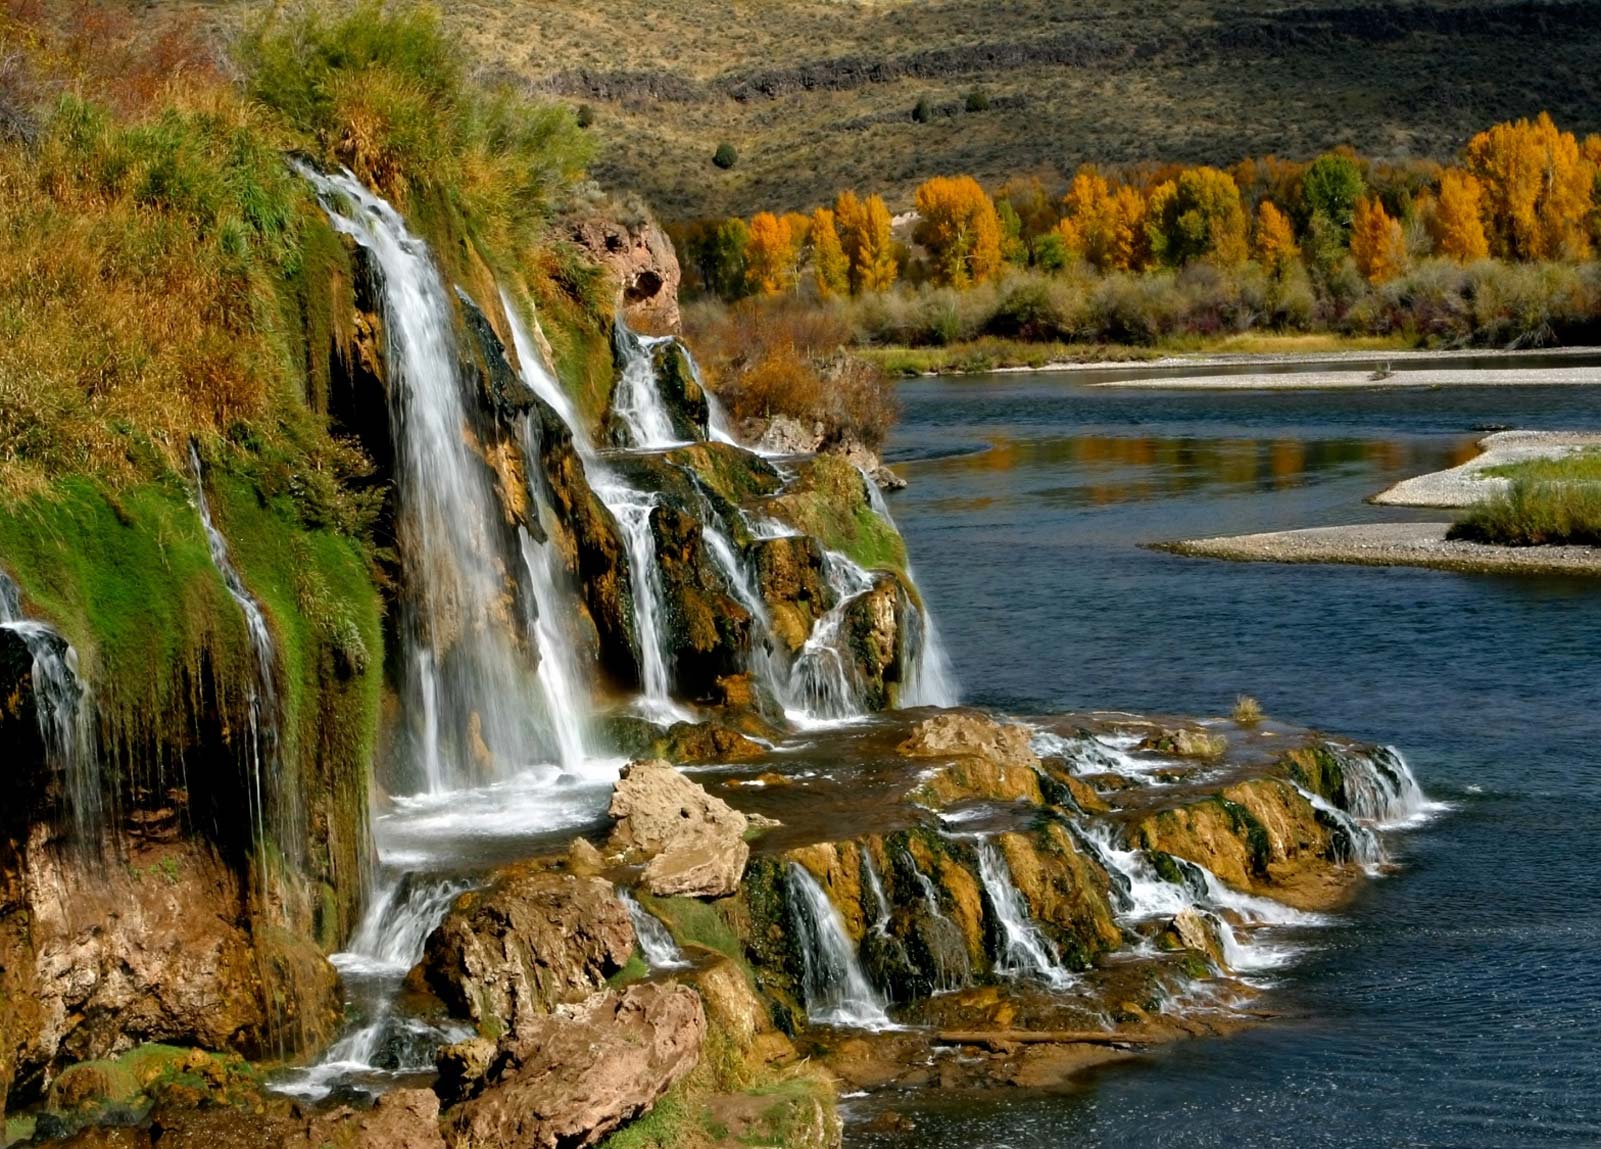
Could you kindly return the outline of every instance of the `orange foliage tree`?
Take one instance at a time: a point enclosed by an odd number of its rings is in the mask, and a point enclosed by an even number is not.
[[[1077,173],[1063,201],[1066,213],[1058,228],[1068,248],[1101,270],[1140,270],[1149,261],[1144,225],[1146,212],[1146,199],[1135,189],[1124,184],[1114,189],[1094,168],[1084,168]]]
[[[970,176],[932,178],[918,187],[915,194],[915,204],[920,218],[915,234],[917,241],[927,248],[934,259],[936,276],[940,281],[959,288],[988,280],[998,274],[1002,263],[1000,221],[993,203],[980,185]]]
[[[1483,187],[1473,175],[1459,169],[1448,169],[1441,173],[1432,224],[1433,238],[1437,253],[1460,263],[1474,262],[1489,257],[1489,245],[1483,224],[1482,211]]]
[[[1352,256],[1360,273],[1371,283],[1380,284],[1395,278],[1403,268],[1406,256],[1405,240],[1400,223],[1389,216],[1380,201],[1364,197],[1358,200],[1354,211],[1350,243]]]
[[[1281,273],[1299,257],[1299,249],[1296,243],[1293,225],[1290,219],[1269,200],[1263,199],[1259,205],[1254,235],[1254,253],[1261,265],[1276,274]]]
[[[843,248],[835,221],[835,212],[826,208],[819,208],[813,214],[810,221],[809,238],[812,256],[812,268],[819,295],[825,298],[848,294],[850,287],[850,261]]]
[[[790,289],[794,282],[794,251],[789,223],[770,212],[760,212],[750,220],[745,256],[747,285],[752,292],[767,295],[779,294]]]
[[[1172,267],[1203,260],[1229,267],[1243,262],[1247,254],[1247,222],[1239,191],[1230,175],[1213,167],[1190,168],[1153,189],[1147,205],[1146,230],[1153,256]]]
[[[843,248],[849,260],[849,280],[852,293],[884,291],[893,284],[898,273],[893,246],[891,218],[881,196],[873,195],[861,201],[852,190],[838,196],[835,207],[836,225]]]
[[[1585,157],[1572,133],[1560,131],[1546,112],[1535,119],[1501,123],[1471,138],[1464,152],[1466,166],[1482,185],[1486,217],[1491,225],[1490,248],[1499,256],[1517,259],[1575,259],[1587,256],[1591,248],[1587,227],[1594,189],[1595,165]]]

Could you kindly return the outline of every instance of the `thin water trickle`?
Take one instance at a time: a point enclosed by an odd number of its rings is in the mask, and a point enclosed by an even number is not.
[[[1062,965],[1051,944],[1033,920],[1020,892],[1016,888],[1005,860],[989,841],[979,841],[977,848],[980,878],[989,904],[996,916],[1001,950],[995,960],[995,972],[1008,977],[1033,977],[1058,990],[1066,989],[1074,983],[1073,975]]]
[[[628,890],[619,889],[618,896],[629,912],[640,952],[648,966],[655,971],[687,968],[691,964],[686,960],[664,924],[642,906]]]
[[[929,918],[929,947],[936,966],[933,989],[935,993],[948,993],[966,987],[971,982],[971,961],[963,932],[941,907],[938,893],[931,879],[921,871],[910,854],[903,854],[904,860],[920,889]]]
[[[79,676],[77,652],[54,628],[23,616],[19,587],[0,570],[0,628],[14,633],[23,643],[32,659],[31,676],[35,702],[36,720],[48,768],[63,779],[66,813],[76,843],[83,849],[98,849],[103,821],[103,784],[94,699],[88,683]]]

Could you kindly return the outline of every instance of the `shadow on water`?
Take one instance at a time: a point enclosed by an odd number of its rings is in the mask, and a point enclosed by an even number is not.
[[[1486,1146],[1601,1143],[1601,892],[1592,858],[1601,820],[1601,695],[1594,652],[1601,647],[1601,586],[1589,580],[1476,576],[1422,570],[1220,563],[1151,552],[1141,545],[1162,539],[1445,514],[1376,508],[1362,501],[1400,478],[1463,461],[1488,427],[1601,429],[1601,390],[1570,386],[1299,393],[1168,392],[1086,387],[1080,374],[918,380],[903,385],[904,418],[891,450],[912,485],[892,503],[961,675],[975,701],[1026,712],[1114,707],[1216,714],[1250,692],[1276,717],[1400,746],[1432,796],[1451,802],[1451,813],[1401,839],[1402,871],[1373,883],[1282,977],[1270,1003],[1294,1016],[1229,1039],[1190,1042],[1096,1074],[1055,1095],[1017,1094],[979,1099],[880,1097],[854,1103],[859,1118],[893,1107],[917,1125],[910,1133],[874,1134],[855,1122],[847,1142],[857,1146],[1260,1145]]]

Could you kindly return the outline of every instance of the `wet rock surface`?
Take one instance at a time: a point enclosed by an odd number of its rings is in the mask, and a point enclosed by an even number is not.
[[[580,877],[528,867],[516,867],[504,872],[486,889],[463,894],[429,938],[416,976],[444,1001],[453,1014],[475,1022],[481,1033],[494,1034],[517,1029],[561,1004],[585,999],[626,963],[636,944],[632,924],[611,883],[598,877]]]

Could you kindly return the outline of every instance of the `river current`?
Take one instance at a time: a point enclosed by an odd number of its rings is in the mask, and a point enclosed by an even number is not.
[[[1591,581],[1459,574],[1426,570],[1232,563],[1180,557],[1144,548],[1151,541],[1403,517],[1442,518],[1450,513],[1380,509],[1362,501],[1398,479],[1464,461],[1481,435],[1499,427],[1601,429],[1601,390],[1567,386],[1288,392],[1162,392],[1089,385],[1117,375],[1067,372],[922,379],[902,385],[903,416],[888,455],[912,485],[890,501],[964,687],[964,700],[1021,713],[1098,708],[1224,714],[1240,692],[1257,696],[1272,717],[1400,747],[1444,813],[1391,842],[1402,868],[1374,882],[1282,972],[1264,1003],[1285,1017],[1235,1037],[1187,1042],[1095,1074],[1057,1095],[1009,1094],[989,1099],[893,1096],[856,1103],[847,1144],[1039,1148],[1062,1145],[1508,1146],[1601,1144],[1601,657],[1601,585]],[[912,1132],[875,1136],[861,1124],[886,1105],[916,1123]]]

